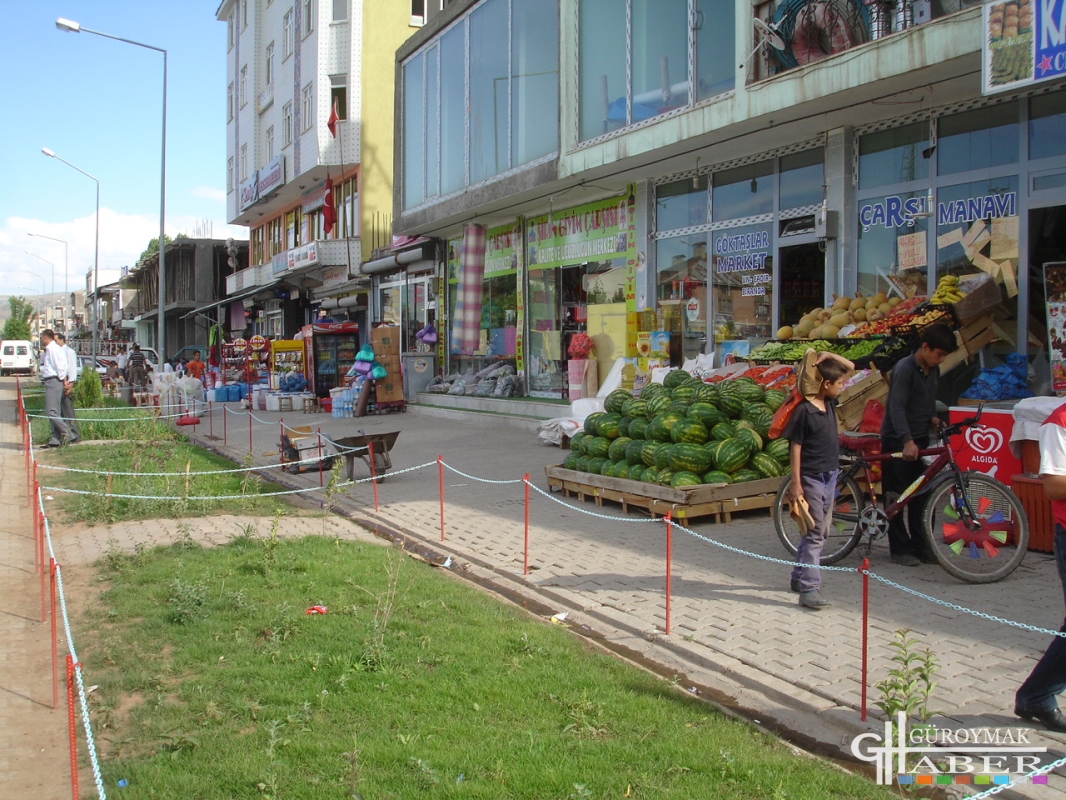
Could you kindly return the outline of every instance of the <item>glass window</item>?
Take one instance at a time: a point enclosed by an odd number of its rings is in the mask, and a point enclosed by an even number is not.
[[[701,100],[732,90],[735,84],[735,3],[730,0],[696,0],[696,56],[698,80],[696,99]]]
[[[508,151],[508,49],[505,45],[508,35],[508,0],[488,0],[470,15],[470,181],[475,182],[484,180],[509,168]]]
[[[239,95],[239,101],[242,109],[247,103],[247,65],[241,68],[240,74]]]
[[[554,3],[528,2],[514,2],[512,12],[512,67],[511,71],[512,113],[512,165],[521,165],[558,150],[559,79],[558,74],[559,55],[558,8]]]
[[[1037,159],[1066,154],[1066,92],[1059,92],[1031,98],[1029,102],[1029,159]]]
[[[302,131],[308,131],[315,123],[314,116],[314,102],[313,83],[308,83],[303,87],[302,96]]]
[[[283,123],[283,147],[291,146],[293,139],[293,104],[291,101],[283,106],[282,125]]]
[[[463,77],[465,70],[464,41],[464,26],[460,23],[442,37],[440,47],[440,149],[441,153],[440,168],[440,194],[449,194],[458,190],[465,184],[465,143],[464,82]]]
[[[266,49],[265,58],[265,82],[268,86],[272,84],[274,79],[274,53],[275,49],[274,42],[270,42]]]
[[[887,276],[898,272],[900,247],[905,247],[912,255],[910,259],[911,266],[900,274],[900,278],[915,288],[915,294],[927,294],[927,266],[921,241],[927,238],[930,218],[916,215],[912,212],[922,212],[926,204],[925,190],[888,197],[878,197],[860,201],[859,216],[858,269],[857,288],[864,296],[871,297],[882,291],[888,294],[891,289]]]
[[[346,21],[348,18],[347,0],[333,0],[332,19],[335,22]]]
[[[713,221],[719,221],[772,213],[774,200],[773,160],[727,170],[714,175],[712,194],[712,205]]]
[[[283,60],[292,55],[294,47],[294,12],[290,8],[285,14],[283,18]]]
[[[627,121],[626,16],[627,0],[581,0],[579,24],[580,116],[580,139],[586,140],[623,127]]]
[[[227,90],[227,121],[232,121],[234,116],[234,83],[229,83]]]
[[[268,162],[273,160],[275,156],[274,133],[274,126],[269,126],[266,131],[266,142],[267,158]]]
[[[426,166],[426,197],[434,197],[440,195],[440,172],[438,160],[438,141],[434,133],[439,130],[440,113],[438,89],[439,61],[439,47],[434,47],[426,53],[426,129],[429,133],[425,144]]]
[[[424,199],[423,184],[424,180],[423,161],[424,144],[423,93],[423,66],[424,56],[420,54],[412,59],[403,67],[404,93],[404,203],[407,208],[419,205]]]
[[[937,153],[939,174],[944,175],[1014,163],[1019,160],[1018,108],[1016,103],[1008,103],[980,109],[943,118],[938,121],[938,144]]]
[[[688,60],[688,0],[632,0],[632,64],[633,122],[650,118],[689,103]]]
[[[690,179],[675,182],[658,186],[656,190],[656,231],[676,230],[708,223],[708,201],[707,190],[710,176],[704,175],[698,178],[695,183]]]
[[[676,238],[661,239],[656,242],[657,285],[657,307],[662,311],[664,328],[670,332],[670,361],[680,366],[683,358],[693,358],[703,352],[707,336],[707,238],[711,233],[700,233]]]
[[[922,155],[928,148],[928,123],[923,122],[861,136],[859,143],[859,188],[863,189],[924,179],[929,176],[928,158]]]
[[[813,149],[808,151],[780,157],[779,192],[779,208],[784,210],[822,203],[824,195],[823,149]]]
[[[716,342],[739,339],[771,338],[772,334],[772,277],[773,273],[772,222],[757,225],[714,231],[712,238],[712,298],[715,326],[714,336]]]

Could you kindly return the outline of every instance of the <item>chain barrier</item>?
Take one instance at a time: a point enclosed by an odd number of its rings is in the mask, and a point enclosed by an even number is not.
[[[146,416],[134,417],[82,417],[76,416],[71,418],[63,417],[57,418],[66,421],[73,421],[81,423],[94,422],[116,422],[135,421],[139,422],[181,418],[189,415],[187,411],[179,414],[159,415],[146,412]],[[27,413],[26,417],[47,420],[52,418],[47,415],[41,414]],[[110,409],[114,411],[119,409]]]
[[[1017,785],[1023,781],[1031,781],[1033,777],[1048,774],[1052,771],[1066,764],[1066,756],[1051,763],[1044,765],[1033,771],[1023,776],[1020,776],[1018,780],[1012,780],[1004,784],[999,784],[975,794],[966,796],[966,800],[984,800],[984,799],[1000,793]]]
[[[503,485],[508,484],[516,484],[525,482],[523,478],[512,480],[493,480],[480,478],[461,471],[445,462],[439,462],[447,469],[461,476],[474,481],[489,484]],[[434,460],[433,464],[438,463]]]
[[[298,460],[288,460],[284,462],[230,469],[181,472],[144,472],[112,471],[102,467],[94,470],[67,467],[38,463],[38,468],[46,470],[87,474],[135,477],[175,477],[219,475],[249,472],[280,468],[284,469],[291,466],[318,462],[326,459],[335,457],[335,455],[326,455],[320,458],[316,456]],[[355,448],[362,451],[368,448]]]
[[[661,522],[660,518],[652,516],[645,519],[634,519],[623,517],[612,516],[590,511],[581,507],[572,505],[559,498],[545,491],[531,482],[526,482],[530,488],[551,500],[569,509],[580,512],[589,516],[616,522],[638,523]]]

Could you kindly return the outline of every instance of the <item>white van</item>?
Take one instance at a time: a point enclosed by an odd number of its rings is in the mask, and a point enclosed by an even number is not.
[[[0,345],[0,376],[15,374],[21,374],[32,375],[36,370],[36,362],[32,342],[24,340],[4,340]]]

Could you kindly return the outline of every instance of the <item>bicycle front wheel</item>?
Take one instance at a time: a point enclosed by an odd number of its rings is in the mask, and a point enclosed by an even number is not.
[[[838,478],[832,523],[820,559],[820,565],[832,565],[846,557],[857,545],[861,534],[858,526],[859,514],[866,503],[865,497],[853,477],[842,475]],[[788,491],[791,482],[789,478],[783,482],[777,494],[773,510],[773,517],[776,531],[782,543],[792,556],[796,556],[802,535],[797,525],[792,519],[789,512]]]
[[[962,486],[952,474],[930,489],[923,515],[925,532],[932,552],[945,570],[961,580],[972,583],[988,583],[1000,580],[1013,572],[1022,561],[1027,550],[1029,533],[1027,516],[1018,498],[1001,482],[975,471],[963,472]],[[963,494],[973,514],[971,525],[967,525],[963,502]]]

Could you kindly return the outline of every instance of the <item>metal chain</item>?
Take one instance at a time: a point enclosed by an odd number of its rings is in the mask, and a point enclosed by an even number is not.
[[[644,519],[637,519],[625,517],[607,515],[595,512],[589,511],[581,507],[570,504],[561,499],[556,497],[530,482],[528,484],[530,488],[562,506],[571,510],[579,512],[586,515],[614,522],[641,523],[656,522],[663,521],[655,516]]]
[[[524,478],[512,480],[493,480],[480,478],[463,472],[455,468],[443,461],[439,462],[447,469],[465,478],[479,482],[498,485],[522,483]],[[439,463],[436,460],[433,464]]]

